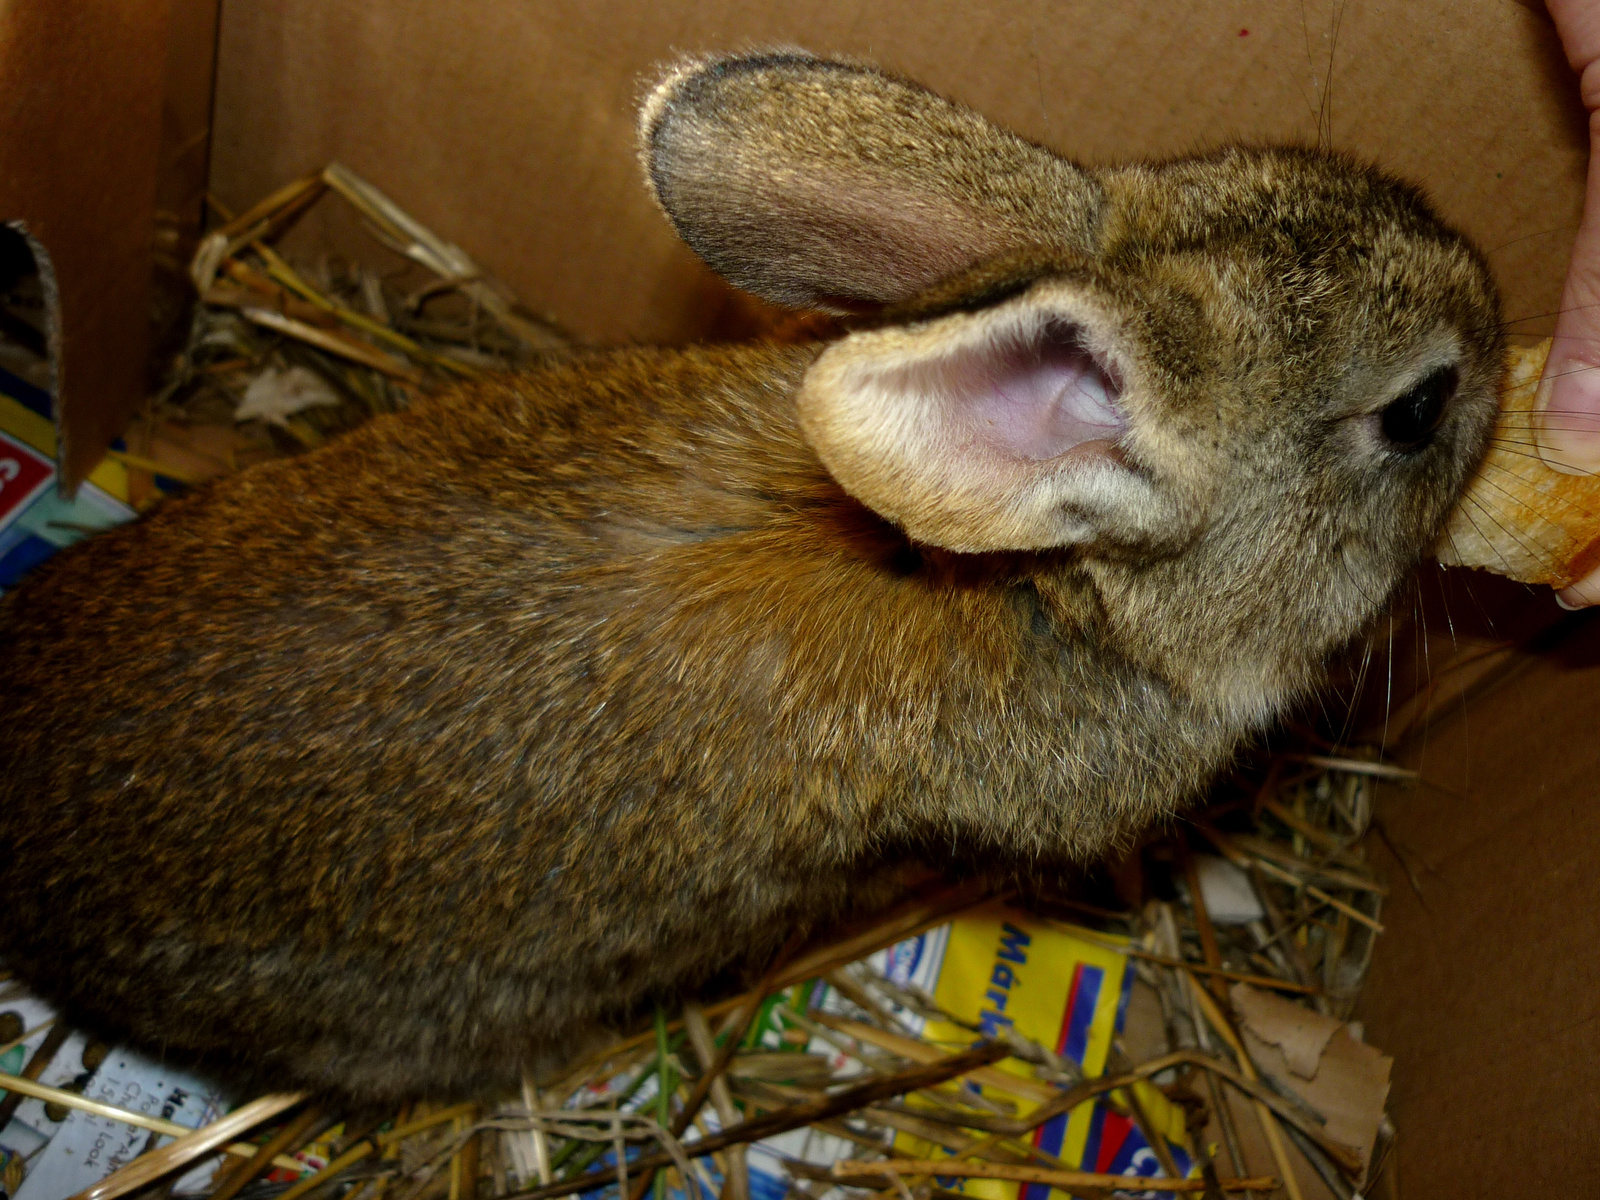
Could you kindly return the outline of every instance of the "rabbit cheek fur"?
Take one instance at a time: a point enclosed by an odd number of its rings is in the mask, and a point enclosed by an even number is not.
[[[520,377],[477,384],[371,423],[315,453],[225,479],[59,555],[0,608],[0,650],[13,675],[0,725],[0,836],[10,848],[5,959],[76,1020],[261,1085],[310,1087],[370,1099],[491,1093],[563,1062],[650,1003],[760,962],[789,934],[885,892],[906,855],[958,855],[1007,865],[1089,859],[1174,810],[1306,686],[1428,548],[1487,439],[1499,370],[1496,300],[1482,261],[1406,187],[1336,156],[1239,150],[1163,166],[1084,171],[915,86],[861,67],[784,54],[684,63],[646,100],[640,143],[655,196],[688,242],[726,276],[772,299],[877,314],[869,325],[826,346],[588,352]],[[1421,436],[1396,445],[1383,412],[1448,376],[1451,394]]]

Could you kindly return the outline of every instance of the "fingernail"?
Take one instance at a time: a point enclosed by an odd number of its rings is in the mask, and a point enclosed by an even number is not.
[[[1538,427],[1539,452],[1544,462],[1554,470],[1568,474],[1590,474],[1600,469],[1600,367],[1586,361],[1569,359],[1547,367],[1540,390],[1545,393],[1539,406]]]
[[[1579,581],[1556,593],[1556,601],[1560,607],[1569,611],[1577,611],[1600,603],[1600,567],[1596,569]]]

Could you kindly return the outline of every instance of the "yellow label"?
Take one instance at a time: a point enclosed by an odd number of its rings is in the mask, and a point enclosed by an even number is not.
[[[1086,1078],[1102,1075],[1123,1014],[1133,976],[1126,957],[1103,943],[1125,940],[1101,933],[1079,938],[1062,922],[1045,923],[996,903],[954,921],[933,995],[941,1008],[993,1037],[1008,1027],[1079,1065]],[[1102,1104],[1086,1103],[1036,1129],[1031,1143],[1075,1169],[1095,1170],[1097,1160],[1116,1161],[1116,1148],[1126,1140],[1127,1122]],[[1014,1105],[1018,1115],[1031,1111],[1056,1091],[1036,1078],[1028,1064],[1009,1058],[999,1068],[1018,1077],[1016,1089],[966,1084],[989,1098]],[[970,1195],[992,1200],[1046,1200],[1050,1188],[988,1180],[951,1180],[947,1183]],[[1153,1125],[1182,1146],[1185,1134],[1181,1111],[1152,1086],[1140,1084],[1139,1098]],[[949,1023],[929,1022],[924,1036],[941,1044],[966,1044],[974,1040],[971,1031]],[[912,1135],[900,1134],[895,1141],[903,1153],[936,1157],[944,1151]]]

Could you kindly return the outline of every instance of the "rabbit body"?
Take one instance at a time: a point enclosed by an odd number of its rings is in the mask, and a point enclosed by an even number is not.
[[[80,1022],[262,1085],[308,1087],[367,1099],[489,1094],[563,1062],[645,1004],[761,961],[793,930],[842,913],[909,855],[1015,865],[1089,860],[1190,799],[1247,739],[1316,681],[1326,656],[1360,629],[1431,543],[1488,437],[1500,364],[1494,293],[1480,259],[1403,185],[1339,158],[1300,151],[1230,151],[1206,160],[1085,172],[912,85],[848,64],[774,54],[685,64],[645,104],[643,148],[657,198],[693,246],[732,279],[782,301],[875,310],[875,320],[831,345],[589,351],[525,375],[470,385],[368,425],[317,451],[219,481],[61,554],[0,606],[0,653],[12,677],[0,716],[0,838],[10,849],[4,960]],[[1434,422],[1425,411],[1444,371],[1452,382]]]
[[[929,561],[835,486],[799,437],[789,396],[814,350],[627,351],[468,391],[365,426],[317,454],[249,471],[68,554],[9,614],[11,640],[31,647],[30,688],[6,717],[15,940],[6,953],[50,994],[78,996],[98,1024],[224,1056],[239,1042],[291,1053],[295,1078],[363,1091],[515,1082],[517,1064],[556,1056],[595,1018],[721,966],[732,951],[770,951],[790,928],[842,904],[850,878],[891,848],[928,840],[1026,853],[1095,852],[1201,782],[1232,741],[1148,672],[1103,666],[1083,636],[1097,624],[1090,592],[1044,562]],[[74,627],[106,631],[88,671]]]

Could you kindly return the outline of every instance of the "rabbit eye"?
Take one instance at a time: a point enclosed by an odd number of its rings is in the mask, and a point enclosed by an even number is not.
[[[1458,371],[1453,365],[1436,369],[1382,410],[1380,420],[1381,433],[1393,447],[1404,452],[1416,451],[1425,446],[1442,419],[1445,410],[1457,387]]]

